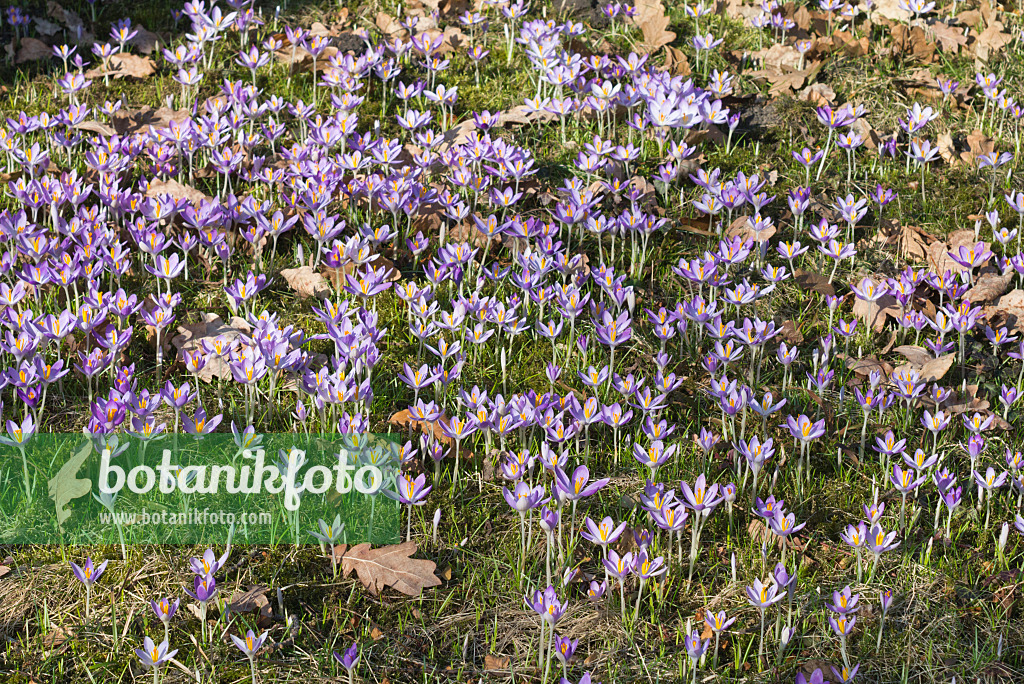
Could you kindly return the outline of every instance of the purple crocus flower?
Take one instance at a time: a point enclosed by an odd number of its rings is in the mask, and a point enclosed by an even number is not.
[[[708,487],[706,483],[706,476],[702,473],[696,479],[692,488],[686,481],[680,482],[680,489],[686,506],[694,511],[705,516],[709,515],[711,511],[721,503],[722,499],[719,495],[719,487],[717,483]]]
[[[196,575],[194,579],[194,591],[184,590],[188,595],[200,603],[205,605],[209,601],[216,595],[217,591],[216,580],[212,575]]]
[[[685,638],[684,643],[687,653],[691,659],[694,667],[707,650],[711,639],[701,639],[701,635],[698,630],[694,630]]]
[[[547,502],[550,498],[544,496],[546,492],[543,486],[539,486],[531,488],[527,483],[520,481],[515,484],[514,493],[509,491],[507,488],[502,488],[503,495],[506,501],[511,507],[522,515],[527,511],[538,507]]]
[[[135,650],[143,666],[147,668],[157,668],[162,664],[172,659],[178,650],[169,651],[169,646],[166,639],[157,646],[150,637],[146,636],[144,639],[143,648]]]
[[[837,678],[837,684],[848,684],[852,683],[856,676],[859,669],[859,664],[855,664],[851,669],[845,665],[840,669],[837,670],[835,666],[830,666],[830,669]]]
[[[590,472],[586,465],[581,465],[574,470],[571,480],[560,467],[554,469],[555,483],[557,489],[564,494],[565,498],[572,501],[591,496],[611,482],[609,478],[604,478],[590,482]]]
[[[821,669],[815,669],[809,678],[802,672],[798,672],[795,680],[795,684],[831,684],[825,679]]]
[[[410,506],[423,504],[426,497],[432,489],[432,486],[426,485],[426,473],[421,473],[413,479],[404,473],[400,473],[400,479],[396,482],[395,491],[387,490],[383,490],[383,494],[389,498],[398,501],[402,504]]]
[[[230,553],[229,547],[222,556],[217,558],[212,549],[207,549],[204,553],[202,557],[192,557],[189,562],[192,570],[195,574],[201,576],[212,575],[225,565]]]
[[[346,669],[350,676],[358,664],[360,657],[359,650],[357,642],[353,642],[351,646],[342,654],[335,652],[333,654],[334,659]]]
[[[578,645],[578,639],[572,640],[566,637],[555,634],[553,638],[554,644],[554,655],[563,666],[563,668],[567,667],[573,656]]]
[[[539,590],[535,591],[534,594],[526,599],[527,605],[540,615],[541,619],[548,625],[553,628],[565,613],[568,607],[559,600],[553,586],[549,585],[543,592]]]
[[[747,586],[745,590],[748,601],[756,608],[763,613],[765,609],[784,599],[786,595],[779,592],[779,586],[772,581],[766,584],[762,583],[760,579],[756,578],[752,586]]]
[[[254,659],[257,652],[262,646],[268,637],[268,632],[264,632],[257,637],[252,630],[248,630],[244,639],[234,635],[230,635],[233,642],[250,660]]]
[[[91,586],[99,579],[107,567],[108,561],[104,561],[98,565],[94,565],[92,558],[87,558],[83,566],[79,566],[73,562],[70,562],[71,568],[76,578],[86,585]]]
[[[583,538],[602,547],[606,547],[616,542],[622,534],[626,527],[626,523],[622,522],[617,527],[611,517],[605,517],[599,524],[594,522],[591,518],[587,517],[585,520],[586,529],[580,534]]]
[[[768,521],[768,525],[772,532],[778,536],[784,538],[788,537],[804,528],[806,523],[795,524],[795,513],[784,514],[781,510],[776,512],[775,516]]]
[[[824,433],[824,419],[814,422],[805,415],[801,414],[799,417],[787,416],[787,425],[792,436],[796,439],[804,443],[820,438]]]
[[[834,591],[832,595],[832,603],[827,605],[829,609],[838,614],[843,615],[856,611],[860,595],[852,593],[851,587],[847,586],[841,591]]]

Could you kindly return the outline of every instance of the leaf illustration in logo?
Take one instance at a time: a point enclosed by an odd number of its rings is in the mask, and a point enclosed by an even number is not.
[[[89,479],[78,478],[77,474],[93,449],[89,440],[80,445],[72,456],[48,483],[48,492],[51,499],[55,502],[58,525],[62,528],[63,523],[71,516],[71,511],[67,507],[68,503],[91,492],[92,484]]]

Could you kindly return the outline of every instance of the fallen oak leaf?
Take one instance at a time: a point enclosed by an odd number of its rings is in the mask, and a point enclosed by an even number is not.
[[[821,274],[814,272],[800,269],[796,269],[793,280],[805,290],[812,290],[820,294],[830,296],[835,296],[835,290],[832,284],[828,282],[827,278]]]
[[[93,120],[89,120],[77,124],[72,127],[76,129],[93,133],[106,137],[113,136],[117,134],[116,130],[108,124]]]
[[[980,276],[975,284],[963,295],[963,299],[969,301],[974,304],[992,301],[1003,295],[1016,275],[1015,271],[1006,274],[992,273],[985,273]]]
[[[998,21],[991,21],[983,32],[978,36],[976,42],[973,44],[975,55],[979,61],[986,62],[990,59],[992,55],[999,51],[1013,40],[1012,35],[1004,32],[1002,23]]]
[[[937,21],[928,27],[930,31],[941,46],[943,51],[953,55],[957,54],[962,47],[966,47],[968,43],[968,39],[961,30],[956,29],[943,22]]]
[[[190,118],[190,114],[183,110],[175,110],[165,106],[154,110],[148,106],[144,106],[137,110],[122,110],[114,114],[111,124],[118,134],[124,136],[151,126],[156,130],[164,129],[173,121],[181,123]]]
[[[151,54],[164,44],[163,38],[148,30],[144,26],[133,24],[132,28],[137,34],[127,41],[127,43],[134,46],[140,53],[147,56]]]
[[[893,351],[900,354],[911,363],[923,366],[934,359],[933,355],[923,347],[915,345],[901,345],[894,348]]]
[[[142,57],[128,53],[117,53],[108,58],[106,68],[101,65],[89,70],[85,74],[86,78],[93,79],[110,76],[116,79],[121,79],[129,77],[140,79],[145,79],[156,73],[155,64],[149,57]]]
[[[306,264],[298,268],[285,269],[280,272],[288,286],[302,298],[315,297],[320,298],[332,294],[332,288],[324,276]]]
[[[931,383],[937,382],[943,378],[952,365],[956,357],[956,354],[947,354],[940,357],[930,360],[922,366],[919,372],[920,378],[922,382]]]
[[[683,76],[691,75],[691,68],[687,56],[680,50],[669,45],[665,45],[666,53],[664,66],[665,70],[674,75]]]
[[[935,43],[929,39],[924,30],[917,26],[908,26],[901,23],[892,28],[893,49],[896,54],[901,54],[928,64],[934,61],[936,50]]]
[[[897,317],[900,310],[895,297],[891,295],[884,295],[876,301],[871,301],[859,298],[854,299],[853,314],[876,333],[883,331],[887,316]]]
[[[379,30],[383,33],[385,37],[404,37],[407,33],[400,21],[386,12],[381,11],[376,14],[375,24]]]
[[[247,339],[252,329],[245,320],[238,317],[232,317],[229,323],[225,323],[216,313],[204,313],[201,322],[180,326],[176,329],[179,334],[171,339],[171,344],[181,352],[200,350],[203,338],[214,340],[220,337],[225,350],[231,341],[237,338]],[[233,378],[228,362],[224,355],[207,354],[205,366],[197,373],[198,378],[209,384],[215,377],[229,380]]]
[[[834,104],[835,100],[836,94],[832,88],[826,84],[822,83],[816,83],[801,90],[798,96],[799,100],[809,102],[817,106]]]
[[[848,369],[852,372],[863,377],[867,377],[873,372],[879,372],[887,377],[892,373],[893,369],[892,365],[872,355],[857,359],[850,357],[846,357],[846,364]]]
[[[433,561],[411,558],[417,550],[416,542],[409,542],[372,549],[370,543],[362,543],[348,550],[342,558],[343,576],[348,577],[354,570],[363,585],[375,597],[385,587],[391,587],[404,594],[412,597],[419,596],[424,588],[439,586],[442,582],[434,574],[436,565]]]
[[[54,0],[48,0],[47,5],[47,14],[52,18],[66,26],[68,30],[68,35],[78,43],[87,45],[94,42],[94,35],[85,29],[85,25],[80,16],[76,12],[66,9]]]
[[[643,40],[641,44],[637,46],[637,51],[643,53],[652,53],[660,47],[671,43],[676,37],[675,33],[667,30],[670,21],[661,0],[639,0],[635,4],[633,17],[631,23],[641,29]]]
[[[35,25],[37,34],[48,37],[52,37],[63,28],[59,24],[52,22],[40,17],[35,17],[33,21]]]
[[[967,151],[961,152],[959,156],[962,162],[970,166],[975,166],[977,162],[977,158],[985,154],[992,154],[995,149],[995,141],[986,135],[981,131],[976,129],[966,136],[966,141],[969,148]]]
[[[184,185],[173,179],[163,180],[158,179],[150,182],[146,193],[147,197],[155,197],[159,195],[168,195],[176,199],[183,199],[188,201],[194,206],[198,206],[202,200],[210,200],[210,197],[192,186]]]
[[[27,62],[48,59],[54,56],[50,46],[38,39],[30,37],[25,37],[20,40],[15,59],[15,62],[19,64]]]
[[[255,610],[259,610],[258,622],[263,623],[259,626],[265,626],[272,622],[273,616],[271,606],[266,594],[270,590],[266,587],[255,586],[243,592],[235,592],[228,601],[227,608],[227,613],[247,613]]]
[[[454,442],[449,436],[445,435],[440,426],[442,422],[447,423],[447,417],[442,413],[437,420],[432,422],[428,421],[420,421],[413,418],[411,412],[407,409],[395,413],[390,417],[388,422],[393,425],[414,430],[419,430],[425,435],[432,436],[437,441],[448,446]]]

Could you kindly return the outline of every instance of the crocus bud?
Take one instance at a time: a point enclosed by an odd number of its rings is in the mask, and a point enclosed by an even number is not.
[[[1004,522],[1001,528],[1000,534],[998,540],[998,547],[1000,554],[1003,554],[1008,539],[1009,527],[1009,523]]]
[[[727,483],[722,489],[723,495],[725,500],[727,504],[732,504],[736,501],[737,495],[737,486],[733,483]]]
[[[579,573],[579,567],[572,567],[567,569],[563,574],[562,581],[562,586],[564,587],[569,585],[576,578]]]
[[[435,545],[437,544],[437,537],[439,524],[441,517],[441,509],[439,508],[435,510],[432,522],[432,540]]]
[[[887,613],[891,605],[893,598],[893,594],[891,590],[885,590],[880,593],[880,602],[881,608],[883,615]]]

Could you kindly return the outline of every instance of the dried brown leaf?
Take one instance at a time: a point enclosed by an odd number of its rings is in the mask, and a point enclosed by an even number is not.
[[[911,17],[910,12],[900,7],[900,0],[875,0],[872,12],[875,17],[881,17],[899,22],[907,22]]]
[[[98,134],[107,137],[113,136],[117,134],[114,128],[107,124],[93,120],[85,121],[75,125],[74,128],[84,131]]]
[[[375,23],[378,29],[383,33],[385,37],[404,37],[407,33],[400,21],[393,16],[385,12],[381,11],[376,14]]]
[[[143,55],[150,55],[164,44],[163,38],[148,30],[143,25],[133,25],[133,30],[137,30],[137,34],[127,42],[133,46]]]
[[[228,601],[228,613],[247,613],[255,610],[259,611],[258,623],[268,624],[272,619],[272,611],[270,603],[266,595],[269,589],[261,586],[255,586],[245,591],[236,591]]]
[[[84,73],[87,78],[96,79],[111,76],[116,79],[129,78],[145,79],[156,73],[155,64],[151,58],[143,56],[142,57],[128,53],[119,53],[108,57],[106,70],[100,65]]]
[[[856,298],[853,307],[853,314],[876,333],[883,331],[887,316],[898,317],[900,309],[894,296],[886,295],[874,302],[862,299]]]
[[[927,64],[935,60],[936,45],[920,26],[909,26],[902,24],[897,24],[891,31],[893,50],[909,59],[914,59]]]
[[[162,194],[169,195],[176,199],[183,199],[188,201],[194,206],[198,205],[202,200],[210,200],[209,196],[195,188],[191,186],[182,184],[173,179],[163,180],[156,179],[150,182],[146,193],[147,197],[155,197]]]
[[[660,47],[667,45],[677,38],[675,33],[667,30],[670,20],[667,15],[662,15],[658,17],[653,17],[644,22],[641,26],[643,38],[643,43],[638,47],[638,51],[650,53],[655,51]]]
[[[555,120],[557,116],[551,113],[546,111],[531,112],[529,108],[524,105],[518,105],[507,110],[500,112],[498,125],[505,126],[515,124],[527,124],[536,122],[545,123]]]
[[[960,166],[962,162],[956,150],[951,134],[947,131],[939,134],[937,138],[937,145],[941,158],[952,167]]]
[[[850,357],[846,358],[846,363],[849,370],[863,377],[868,377],[871,373],[877,371],[888,377],[894,370],[891,364],[872,355],[857,359]]]
[[[31,61],[44,60],[54,57],[51,47],[42,41],[38,39],[30,37],[25,37],[20,39],[15,59],[15,62],[19,64]]]
[[[484,671],[503,671],[508,669],[511,661],[508,657],[497,656],[489,654],[487,654],[484,659]]]
[[[832,41],[833,51],[842,51],[845,56],[853,58],[867,56],[870,52],[870,44],[867,36],[856,37],[851,33],[847,31],[836,31],[832,37]]]
[[[900,354],[906,358],[910,363],[922,366],[933,359],[932,354],[923,347],[915,345],[902,345],[895,347],[893,351]]]
[[[943,378],[952,365],[956,357],[956,354],[947,354],[931,360],[924,364],[919,371],[921,380],[930,383],[937,382]]]
[[[802,289],[814,291],[824,295],[835,296],[835,290],[832,284],[828,282],[828,278],[818,273],[800,269],[796,269],[794,275],[794,280]]]
[[[770,547],[776,546],[781,549],[783,546],[783,541],[781,537],[772,533],[762,519],[754,517],[748,522],[748,533],[758,547],[766,544]]]
[[[983,32],[978,36],[976,41],[973,45],[976,59],[986,63],[993,55],[1001,50],[1013,40],[1012,35],[1003,31],[1003,24],[998,21],[991,21]]]
[[[354,570],[362,583],[372,595],[378,595],[383,588],[388,586],[408,596],[419,596],[424,588],[439,586],[442,582],[433,574],[437,564],[428,560],[415,559],[411,557],[417,550],[417,545],[411,541],[376,549],[372,549],[369,543],[360,544],[348,550],[342,558],[342,570],[346,577]]]
[[[974,285],[964,295],[964,299],[974,304],[993,301],[1005,293],[1016,274],[1012,271],[1006,274],[992,273],[983,273]]]
[[[691,68],[687,56],[680,50],[669,45],[666,45],[665,68],[670,74],[684,76],[691,74]]]
[[[306,264],[298,268],[284,269],[281,273],[289,287],[298,294],[300,298],[316,297],[321,298],[332,294],[332,288],[324,276]]]
[[[757,243],[764,242],[771,238],[778,231],[774,225],[770,225],[765,229],[756,232],[750,217],[745,216],[735,218],[732,224],[726,232],[728,238],[742,237],[745,241],[749,239]]]
[[[123,110],[116,113],[111,123],[118,134],[123,136],[151,126],[157,130],[166,128],[171,121],[182,122],[189,118],[189,113],[182,110],[175,110],[168,107],[161,107],[154,110],[146,105],[137,110]]]
[[[789,69],[795,71],[800,68],[801,56],[795,47],[779,43],[775,43],[769,49],[754,53],[754,57],[763,59],[764,66],[780,71],[784,69]]]
[[[779,327],[780,331],[780,338],[788,344],[793,345],[798,345],[803,343],[805,338],[798,324],[790,318],[781,323]]]
[[[966,136],[966,140],[969,148],[969,150],[960,153],[961,161],[971,166],[975,166],[980,155],[993,153],[995,148],[995,141],[986,135],[981,131],[976,129]]]
[[[834,104],[836,95],[834,91],[829,85],[822,83],[816,83],[807,87],[800,91],[798,99],[804,101],[809,102],[817,106]]]
[[[181,352],[201,349],[201,343],[204,338],[212,340],[221,337],[226,342],[239,338],[247,340],[252,327],[240,317],[233,317],[229,323],[224,323],[218,314],[205,313],[199,322],[180,326],[176,329],[179,334],[171,339],[171,344]],[[215,377],[230,380],[232,376],[226,357],[211,354],[206,356],[206,364],[198,373],[198,377],[209,384]]]
[[[957,54],[962,47],[966,47],[968,43],[968,38],[964,35],[962,31],[942,22],[936,21],[928,27],[930,32],[939,43],[943,51],[953,55]]]
[[[441,422],[447,422],[447,417],[442,414],[437,421],[431,422],[414,420],[410,410],[406,409],[395,413],[388,419],[390,424],[408,429],[417,430],[428,436],[432,435],[435,440],[446,445],[451,445],[454,441],[443,433],[440,426]]]
[[[35,17],[33,21],[36,28],[36,32],[40,35],[51,37],[58,33],[62,28],[59,24],[52,22],[41,17]]]

